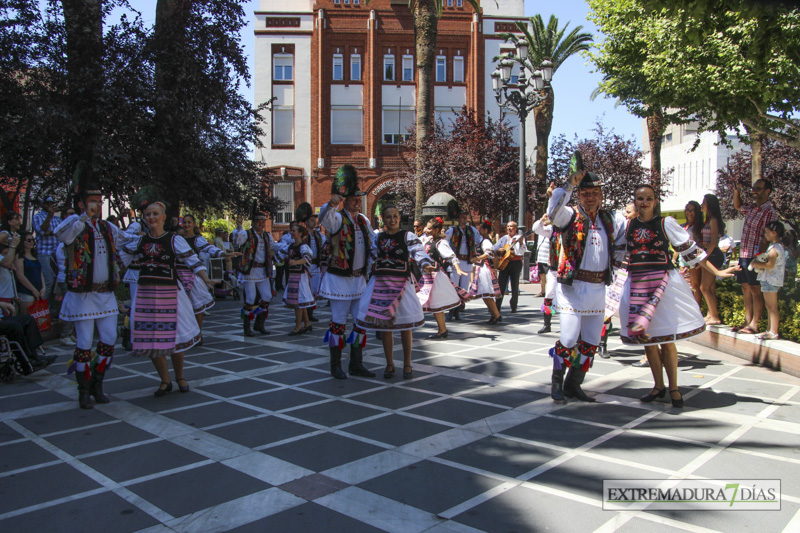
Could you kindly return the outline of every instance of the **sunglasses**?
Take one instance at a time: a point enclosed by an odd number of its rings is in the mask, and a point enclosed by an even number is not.
[[[25,239],[24,242],[28,242],[35,243],[35,239]]]

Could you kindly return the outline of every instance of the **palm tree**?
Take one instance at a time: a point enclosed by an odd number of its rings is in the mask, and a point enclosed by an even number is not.
[[[569,22],[559,29],[559,19],[552,14],[546,27],[541,16],[537,14],[529,19],[530,31],[526,23],[516,22],[517,29],[522,32],[529,47],[528,57],[524,61],[531,72],[537,70],[544,60],[549,59],[553,64],[553,74],[566,59],[582,51],[588,51],[593,40],[592,34],[581,31],[583,26],[577,26],[567,34]],[[551,87],[542,103],[534,108],[534,125],[537,139],[535,173],[538,185],[537,198],[544,198],[544,191],[547,186],[547,168],[549,137],[552,128],[554,101],[554,93]],[[521,38],[514,34],[503,34],[502,37],[516,44]]]

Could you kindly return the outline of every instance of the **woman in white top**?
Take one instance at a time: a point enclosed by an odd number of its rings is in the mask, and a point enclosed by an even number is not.
[[[482,240],[478,246],[482,253],[471,260],[475,264],[473,279],[470,285],[469,295],[473,298],[481,298],[490,312],[489,324],[500,323],[502,319],[495,299],[500,297],[500,289],[497,277],[492,265],[494,255],[493,244],[491,239],[492,227],[490,221],[484,221],[477,227]]]

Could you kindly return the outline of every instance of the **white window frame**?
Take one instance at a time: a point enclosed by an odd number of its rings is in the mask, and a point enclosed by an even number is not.
[[[294,219],[294,182],[290,181],[276,181],[273,187],[273,196],[287,203],[286,205],[277,212],[275,218],[275,224],[288,224]]]
[[[293,81],[293,70],[294,58],[293,54],[279,53],[275,53],[273,56],[273,81]],[[286,59],[287,57],[290,61],[291,65],[279,65],[277,59]],[[285,77],[287,66],[289,70],[290,77]],[[278,70],[280,67],[280,77],[278,74]]]
[[[383,64],[383,81],[395,81],[396,77],[396,73],[395,56],[392,54],[385,54]],[[388,71],[388,67],[391,67],[391,77],[387,77]]]
[[[412,55],[402,55],[402,81],[407,81],[414,82],[414,59]],[[407,68],[410,75],[408,78],[406,75]]]
[[[345,105],[331,105],[331,144],[344,145],[363,145],[363,106]],[[344,141],[338,141],[336,135],[337,135],[336,128],[337,124],[341,126],[341,121],[335,117],[336,112],[345,112],[347,111],[359,113],[360,120],[358,120],[359,127],[358,134],[359,134],[358,138],[349,138]]]
[[[361,54],[351,54],[350,59],[350,81],[361,81],[362,77],[361,62]],[[355,76],[353,75],[355,66],[357,66],[357,75]]]
[[[459,7],[463,7],[463,0],[456,0],[456,6]]]
[[[446,68],[446,63],[447,59],[446,56],[437,56],[435,64],[435,81],[441,83],[447,81]],[[442,68],[441,76],[440,78],[440,64]]]
[[[414,134],[407,131],[387,131],[386,128],[389,121],[386,116],[388,113],[413,115],[415,120],[415,107],[411,106],[384,105],[382,111],[382,144],[387,145],[395,145],[402,144],[411,138]],[[402,128],[403,121],[401,117],[398,123],[398,129]],[[413,126],[413,121],[410,125]]]
[[[332,67],[332,81],[344,81],[344,67],[343,54],[333,54]],[[337,74],[337,67],[338,69],[338,77]]]
[[[465,62],[463,56],[457,56],[453,58],[453,83],[463,83],[465,80]]]

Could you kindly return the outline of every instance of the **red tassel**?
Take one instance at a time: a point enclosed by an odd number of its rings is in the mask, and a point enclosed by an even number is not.
[[[340,336],[339,339],[339,350],[344,349],[344,340],[342,336]]]
[[[103,358],[100,363],[96,366],[96,371],[99,373],[104,373],[108,359],[109,358]]]
[[[88,380],[91,378],[91,372],[90,365],[86,363],[84,371],[85,379]]]
[[[361,340],[360,344],[363,349],[366,345],[367,338],[366,333],[362,334],[361,335]]]
[[[604,324],[601,334],[601,338],[606,336],[607,330],[607,326]]]
[[[591,358],[587,358],[584,362],[581,367],[581,370],[584,372],[588,372],[591,366]]]

